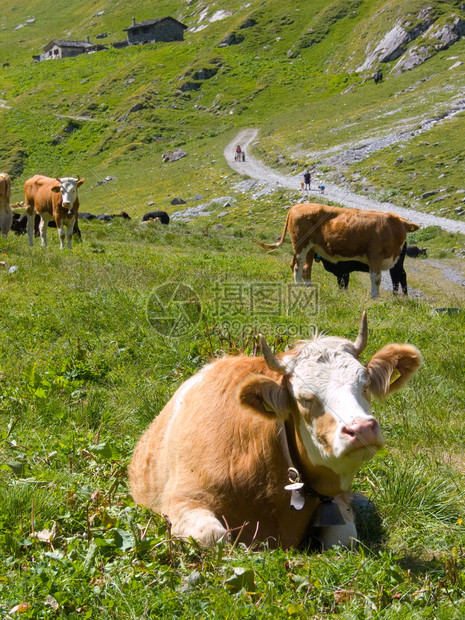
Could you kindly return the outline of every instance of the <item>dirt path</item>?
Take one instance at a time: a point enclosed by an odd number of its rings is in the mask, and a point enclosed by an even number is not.
[[[66,115],[54,113],[53,116],[60,119],[68,119],[80,121],[97,122],[103,122],[99,119],[96,119],[91,117],[83,116],[78,116]]]
[[[263,163],[249,155],[249,148],[258,134],[258,129],[245,129],[240,131],[233,141],[224,148],[224,156],[231,168],[244,175],[254,179],[267,182],[272,185],[278,185],[289,189],[300,190],[300,183],[302,179],[302,173],[294,176],[288,176],[278,173],[267,167]],[[423,227],[432,226],[439,226],[449,232],[459,232],[465,235],[465,223],[420,212],[412,209],[408,209],[386,202],[380,202],[355,193],[331,183],[325,183],[324,197],[348,207],[389,212],[399,215]],[[318,179],[312,179],[312,186],[315,190],[306,192],[305,200],[312,201],[322,202],[322,195],[317,191]],[[234,162],[234,150],[238,143],[246,153],[246,162]]]
[[[70,119],[79,121],[100,122],[100,119],[96,119],[91,117],[83,116],[76,116],[60,114],[56,113],[52,113],[53,116],[60,119]],[[7,101],[0,98],[0,108],[11,109],[11,106],[7,105]]]
[[[304,196],[304,200],[322,202],[323,197],[317,190],[318,178],[312,178],[312,187],[316,187],[314,191],[305,191],[301,190],[302,173],[294,176],[288,176],[278,173],[264,165],[261,161],[249,156],[249,148],[258,135],[258,129],[244,129],[224,148],[224,156],[230,167],[239,173],[270,185],[301,191]],[[325,183],[324,197],[328,198],[348,207],[363,209],[372,209],[397,214],[423,227],[436,225],[449,232],[459,232],[465,234],[465,222],[460,222],[427,214],[411,209],[406,209],[387,202],[380,202],[347,190],[330,183]],[[459,270],[438,261],[427,260],[415,261],[414,272],[420,274],[428,264],[439,270],[445,280],[461,287],[465,286],[465,277]],[[234,154],[237,143],[247,153],[245,162],[234,162]],[[392,284],[388,273],[383,271],[381,286],[386,291],[392,290]],[[419,289],[409,286],[409,296],[414,297],[424,297],[424,293]]]

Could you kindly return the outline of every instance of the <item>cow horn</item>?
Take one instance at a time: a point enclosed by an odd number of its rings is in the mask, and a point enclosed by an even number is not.
[[[61,178],[60,177],[56,177],[56,180],[61,183]]]
[[[355,352],[357,357],[363,352],[367,345],[367,315],[365,310],[362,315],[359,331],[356,339],[354,343]]]
[[[277,359],[271,350],[271,349],[267,343],[265,337],[261,334],[259,334],[260,338],[261,349],[268,367],[272,370],[282,375],[289,374],[285,364]]]

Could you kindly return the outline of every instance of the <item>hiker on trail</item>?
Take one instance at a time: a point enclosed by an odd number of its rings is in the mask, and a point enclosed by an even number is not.
[[[310,190],[311,176],[311,172],[310,174],[309,170],[306,170],[303,176],[304,180],[304,189],[306,190]]]
[[[242,161],[242,151],[240,145],[237,145],[235,153],[235,161]]]
[[[319,186],[319,190],[320,194],[324,194],[325,188],[325,186],[322,181],[321,184]]]

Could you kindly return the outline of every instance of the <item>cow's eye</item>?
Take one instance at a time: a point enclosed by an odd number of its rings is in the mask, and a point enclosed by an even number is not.
[[[317,401],[316,397],[311,397],[309,398],[299,398],[299,403],[303,411],[305,417],[310,416],[311,416],[316,412],[317,406]]]
[[[371,394],[370,389],[368,384],[366,384],[362,389],[362,396],[368,401],[372,400],[371,399]]]

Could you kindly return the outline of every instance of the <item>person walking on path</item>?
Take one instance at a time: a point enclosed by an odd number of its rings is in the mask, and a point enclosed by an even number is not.
[[[310,190],[311,178],[311,172],[310,174],[309,170],[306,170],[303,176],[304,180],[304,189],[306,190]]]

